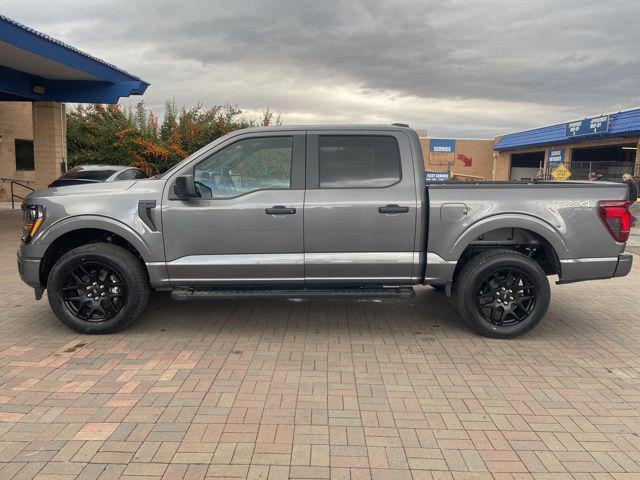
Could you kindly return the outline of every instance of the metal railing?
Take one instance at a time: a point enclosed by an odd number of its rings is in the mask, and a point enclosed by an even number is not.
[[[35,189],[25,184],[20,181],[15,179],[5,178],[0,179],[3,182],[8,181],[10,184],[11,204],[11,208],[15,210],[15,200],[18,199],[22,201],[25,197],[19,195],[15,193],[15,186],[27,189],[29,192],[33,192]]]
[[[629,173],[633,176],[637,175],[635,161],[580,161],[572,160],[569,166],[572,175],[571,180],[583,180],[588,178],[588,174],[595,171],[600,171],[604,175],[602,180],[620,182],[624,173]]]

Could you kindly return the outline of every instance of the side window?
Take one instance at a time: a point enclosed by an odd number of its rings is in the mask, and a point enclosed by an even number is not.
[[[133,170],[133,178],[136,179],[142,179],[147,178],[147,176],[143,170],[136,168],[134,169]]]
[[[136,178],[135,175],[135,171],[131,169],[127,170],[120,174],[116,177],[116,180],[130,180]]]
[[[293,138],[288,136],[250,138],[238,141],[219,151],[197,165],[194,171],[194,178],[196,182],[196,186],[202,198],[229,198],[239,196],[253,191],[267,189],[288,189],[291,185]]]
[[[319,153],[318,157],[319,167],[319,188],[381,188],[396,184],[401,178],[401,172],[399,148],[396,139],[391,136],[357,135],[346,135],[338,136],[320,135],[318,139]]]

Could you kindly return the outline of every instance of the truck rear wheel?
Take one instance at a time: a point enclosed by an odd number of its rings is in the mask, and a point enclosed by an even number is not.
[[[546,313],[550,302],[550,290],[548,281],[542,268],[532,259],[512,250],[501,249],[481,253],[471,259],[463,268],[458,277],[456,287],[457,300],[460,312],[467,323],[477,332],[484,336],[496,338],[510,338],[515,337],[531,329],[539,323]]]
[[[122,247],[105,243],[95,243],[78,247],[64,254],[56,263],[51,271],[47,286],[49,303],[53,311],[64,324],[81,333],[110,333],[126,328],[141,314],[145,307],[149,296],[149,285],[146,272],[138,259],[131,253]]]

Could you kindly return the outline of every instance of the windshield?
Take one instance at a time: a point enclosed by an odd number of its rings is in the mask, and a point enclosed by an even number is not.
[[[103,181],[107,179],[113,175],[117,171],[113,169],[89,169],[81,167],[74,167],[65,173],[60,179],[71,179],[86,180]]]

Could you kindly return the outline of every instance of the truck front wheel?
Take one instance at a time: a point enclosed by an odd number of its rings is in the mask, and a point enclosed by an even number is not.
[[[130,252],[120,246],[104,243],[94,243],[78,247],[61,256],[54,266],[49,276],[47,286],[49,303],[53,311],[64,324],[81,333],[108,333],[120,330],[131,324],[143,311],[149,296],[149,285],[146,272],[139,260]]]
[[[456,285],[457,301],[461,315],[472,328],[483,336],[498,338],[512,338],[529,330],[539,323],[546,313],[550,302],[550,290],[548,281],[542,268],[532,259],[512,250],[501,249],[481,253],[472,258],[463,268],[458,277]]]

